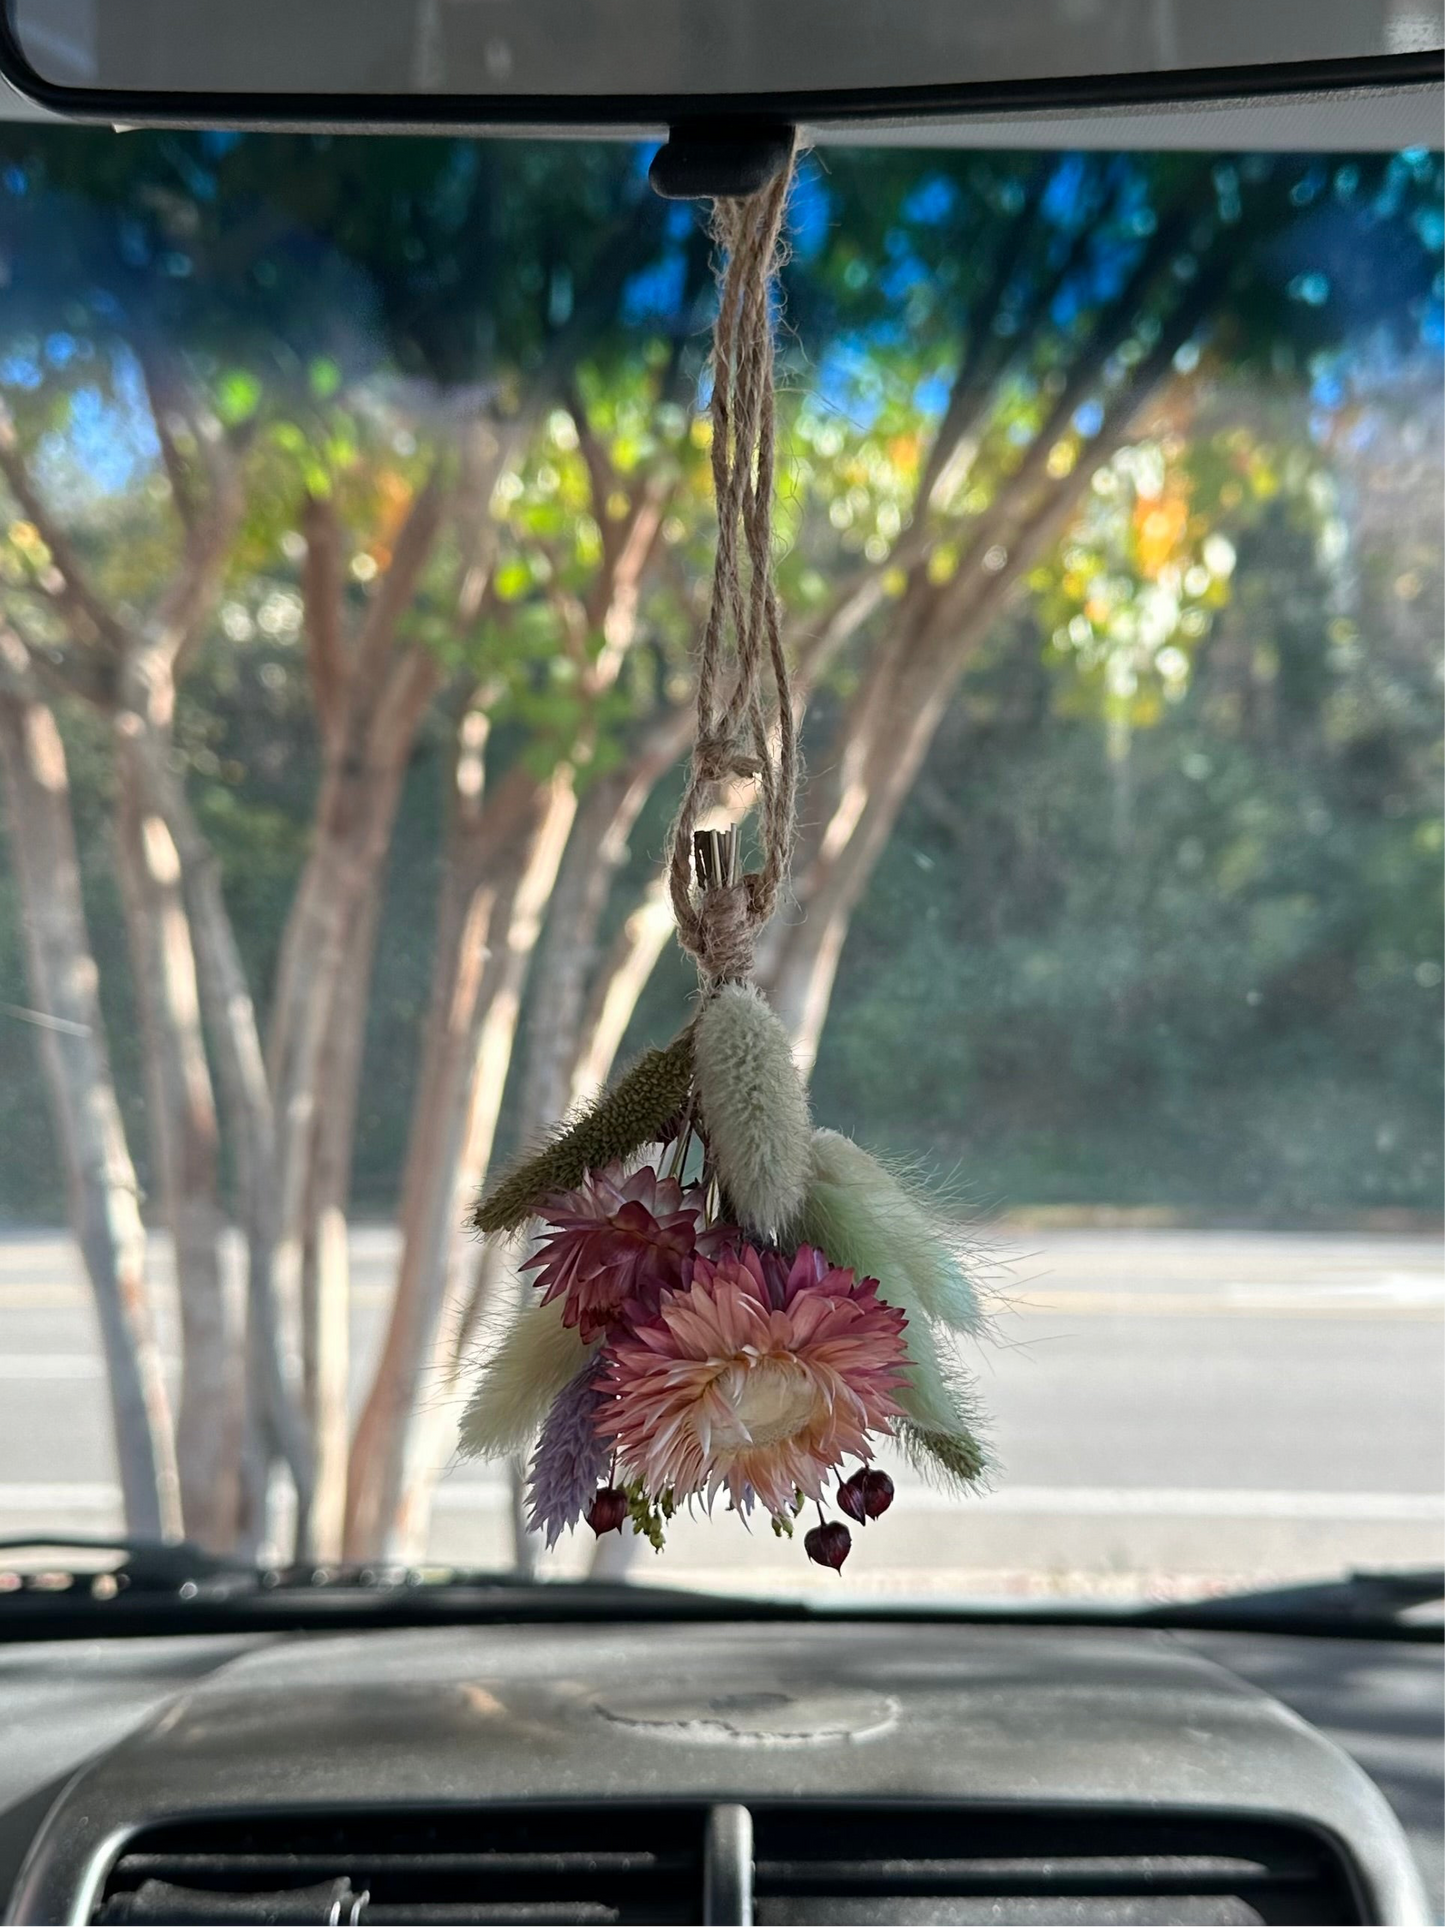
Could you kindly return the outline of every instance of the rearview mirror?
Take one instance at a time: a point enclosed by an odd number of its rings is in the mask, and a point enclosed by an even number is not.
[[[812,123],[1231,96],[1438,78],[1445,35],[1443,0],[1210,0],[1208,7],[1179,0],[3,0],[0,69],[23,94],[62,113],[114,120],[286,125],[628,127],[640,130],[733,114]]]

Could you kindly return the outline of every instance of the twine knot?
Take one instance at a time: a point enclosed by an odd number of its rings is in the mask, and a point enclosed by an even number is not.
[[[750,978],[757,933],[772,911],[790,868],[795,830],[797,763],[795,720],[773,572],[772,513],[775,443],[772,293],[779,266],[782,222],[793,171],[791,160],[772,182],[749,198],[714,202],[713,235],[724,256],[712,350],[711,457],[718,529],[710,603],[699,658],[696,730],[687,782],[673,831],[669,884],[680,944],[695,959],[705,988]],[[762,869],[740,879],[713,882],[693,893],[693,834],[717,787],[741,777],[757,780]]]
[[[763,758],[745,749],[741,742],[734,736],[714,735],[696,739],[692,752],[692,771],[699,782],[722,783],[732,780],[758,778],[764,766]]]

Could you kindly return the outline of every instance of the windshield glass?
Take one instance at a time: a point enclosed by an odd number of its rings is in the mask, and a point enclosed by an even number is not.
[[[804,159],[789,214],[778,410],[777,568],[807,764],[791,893],[760,946],[758,972],[810,1074],[814,1115],[941,1186],[991,1326],[964,1358],[997,1467],[982,1495],[942,1494],[884,1453],[898,1495],[836,1575],[726,1513],[673,1520],[666,1550],[581,1527],[550,1551],[522,1529],[524,1462],[457,1462],[457,1423],[480,1364],[532,1283],[465,1226],[481,1184],[694,1008],[660,875],[687,746],[714,541],[705,360],[716,285],[702,218],[647,192],[647,153],[626,146],[99,131],[17,124],[0,129],[0,1531],[167,1534],[265,1561],[417,1561],[760,1591],[1166,1599],[1438,1558],[1442,1517],[1441,1032],[1441,156],[1052,154],[835,149]]]

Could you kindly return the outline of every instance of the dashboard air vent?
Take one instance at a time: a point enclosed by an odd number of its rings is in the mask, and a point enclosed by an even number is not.
[[[1071,1927],[1235,1923],[1341,1923],[1361,1920],[1345,1870],[1326,1842],[1305,1828],[1240,1819],[1109,1812],[997,1811],[872,1805],[865,1807],[758,1807],[754,1809],[754,1915],[759,1927],[904,1923],[946,1927],[954,1923],[1069,1923]]]
[[[701,1920],[705,1808],[619,1806],[540,1807],[414,1812],[403,1809],[209,1819],[148,1828],[132,1837],[111,1870],[92,1920],[211,1927],[211,1923],[331,1923],[333,1927],[446,1927],[450,1923],[522,1923],[526,1927],[587,1927],[591,1923],[683,1923]]]

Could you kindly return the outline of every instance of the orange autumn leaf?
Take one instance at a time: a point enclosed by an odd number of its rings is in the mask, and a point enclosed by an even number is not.
[[[1155,578],[1176,554],[1188,527],[1188,510],[1186,502],[1179,496],[1167,495],[1154,501],[1141,501],[1136,505],[1134,516],[1137,561],[1141,572],[1151,578]]]

